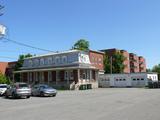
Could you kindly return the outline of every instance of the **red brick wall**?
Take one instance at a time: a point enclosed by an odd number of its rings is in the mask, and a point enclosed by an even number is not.
[[[141,56],[139,58],[139,71],[142,72],[146,72],[146,63],[145,59]]]
[[[0,73],[5,74],[6,70],[8,66],[8,62],[0,62]]]
[[[64,81],[64,70],[63,70],[61,71],[60,72],[60,81]]]
[[[75,83],[79,82],[78,81],[78,70],[73,70],[73,75]]]
[[[28,80],[28,73],[22,73],[22,77],[21,75],[23,82],[26,82],[27,84]]]
[[[48,80],[48,72],[46,70],[44,73],[44,82],[46,82],[47,84]]]
[[[56,71],[52,71],[52,81],[54,81],[55,83],[56,79]]]
[[[124,71],[122,72],[126,73],[130,73],[130,67],[129,54],[127,51],[121,50],[122,55],[125,57],[125,61],[123,63],[125,66]]]
[[[89,51],[90,63],[91,61],[92,66],[96,67],[98,69],[103,71],[104,70],[104,66],[103,62],[104,58],[104,54],[102,53],[97,52],[93,51]]]
[[[136,54],[132,54],[131,52],[130,57],[130,63],[131,73],[135,73],[139,72],[139,58]]]

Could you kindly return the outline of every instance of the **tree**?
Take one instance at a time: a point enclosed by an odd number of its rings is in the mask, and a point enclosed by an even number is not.
[[[111,60],[109,56],[105,55],[104,58],[104,69],[105,73],[111,73]]]
[[[23,65],[24,59],[30,57],[34,56],[32,55],[28,53],[29,54],[23,55],[19,55],[19,58],[15,66],[15,70],[14,68],[15,71],[21,70],[20,69]]]
[[[146,68],[146,72],[152,72],[152,69],[148,68],[147,70]]]
[[[84,50],[89,50],[89,41],[86,41],[85,39],[81,39],[77,41],[72,48],[73,49],[81,50],[86,51]]]
[[[124,63],[124,62],[126,58],[119,52],[114,53],[112,56],[108,56],[107,54],[105,54],[104,65],[105,69],[105,73],[123,73],[125,67],[126,67]]]
[[[30,57],[34,56],[32,55],[28,53],[29,54],[23,55],[19,55],[19,58],[15,66],[14,71],[16,71],[20,70],[20,69],[23,65],[24,59]],[[20,74],[18,73],[15,74],[15,79],[16,81],[20,81]]]
[[[10,84],[11,83],[10,79],[6,77],[6,76],[1,73],[0,74],[0,84]]]
[[[155,65],[152,69],[152,72],[157,72],[158,74],[159,79],[160,77],[160,64],[157,64],[159,65]]]

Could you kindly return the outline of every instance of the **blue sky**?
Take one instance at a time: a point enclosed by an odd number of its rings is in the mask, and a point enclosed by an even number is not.
[[[2,0],[1,3],[6,6],[4,10],[4,15],[0,17],[0,23],[4,24],[8,28],[6,37],[14,40],[34,46],[55,51],[61,51],[70,49],[76,41],[82,38],[88,40],[90,43],[90,48],[96,50],[102,49],[113,48],[124,49],[130,52],[133,52],[146,58],[148,67],[151,67],[156,64],[160,63],[160,49],[159,45],[160,33],[160,1],[158,0]],[[41,54],[45,53],[45,52],[21,46],[8,42],[4,40],[0,40],[0,61],[10,61],[15,60],[18,56],[20,54],[30,53],[35,54]],[[2,58],[1,56],[7,56],[13,58],[13,59]]]

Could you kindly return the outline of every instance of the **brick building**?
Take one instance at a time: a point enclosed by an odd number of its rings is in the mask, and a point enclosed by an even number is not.
[[[146,63],[145,59],[141,56],[139,56],[139,71],[142,72],[146,72]]]
[[[0,73],[2,73],[2,74],[7,76],[8,77],[12,80],[13,78],[13,74],[14,68],[17,62],[15,61],[13,62],[0,62]]]
[[[100,50],[106,53],[109,57],[113,56],[113,54],[116,54],[114,53],[119,52],[126,58],[123,63],[124,63],[125,67],[123,73],[133,73],[146,72],[146,65],[145,58],[144,58],[141,56],[137,56],[136,54],[127,52],[126,50],[121,50],[113,48],[114,49],[108,49]]]
[[[83,85],[89,85],[93,88],[97,88],[98,86],[98,79],[99,71],[102,72],[103,70],[103,56],[104,54],[102,52],[92,51],[69,50],[71,51],[52,53],[26,58],[24,61],[23,66],[20,71],[16,71],[15,74],[20,73],[22,82],[26,82],[32,85],[40,83],[43,83],[48,84],[56,88],[74,89],[78,89]]]
[[[129,56],[130,62],[130,71],[131,73],[135,73],[139,72],[139,58],[136,54],[132,53],[131,52]]]
[[[8,62],[0,62],[0,74],[1,72],[4,76],[5,75],[7,67],[8,67]]]
[[[93,65],[94,67],[99,69],[99,74],[103,74],[104,72],[104,63],[103,65],[104,52],[90,50],[89,52],[89,56],[92,67]]]

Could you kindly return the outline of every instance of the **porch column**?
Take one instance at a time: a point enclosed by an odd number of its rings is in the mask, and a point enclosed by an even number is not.
[[[70,77],[71,71],[68,70],[67,72],[67,84],[69,84]],[[64,74],[65,77],[64,77],[66,80],[65,76],[66,78],[66,70]]]
[[[51,73],[50,72],[52,71],[48,71],[48,78],[47,82],[49,86],[50,79],[50,75]]]
[[[56,80],[55,81],[57,86],[58,73],[60,71],[56,71]]]
[[[96,80],[94,81],[98,81],[98,77],[99,77],[98,71],[94,71],[96,72],[96,78],[95,76]]]
[[[27,82],[29,85],[30,81],[30,72],[28,72],[27,75]]]
[[[22,74],[24,73],[20,73],[20,82],[23,82],[23,79]]]
[[[77,73],[78,82],[80,82],[80,68],[79,70],[78,68]]]
[[[15,73],[13,73],[13,83],[15,83],[15,78],[14,80]]]
[[[89,82],[93,81],[92,80],[92,70],[90,68],[90,81]]]

